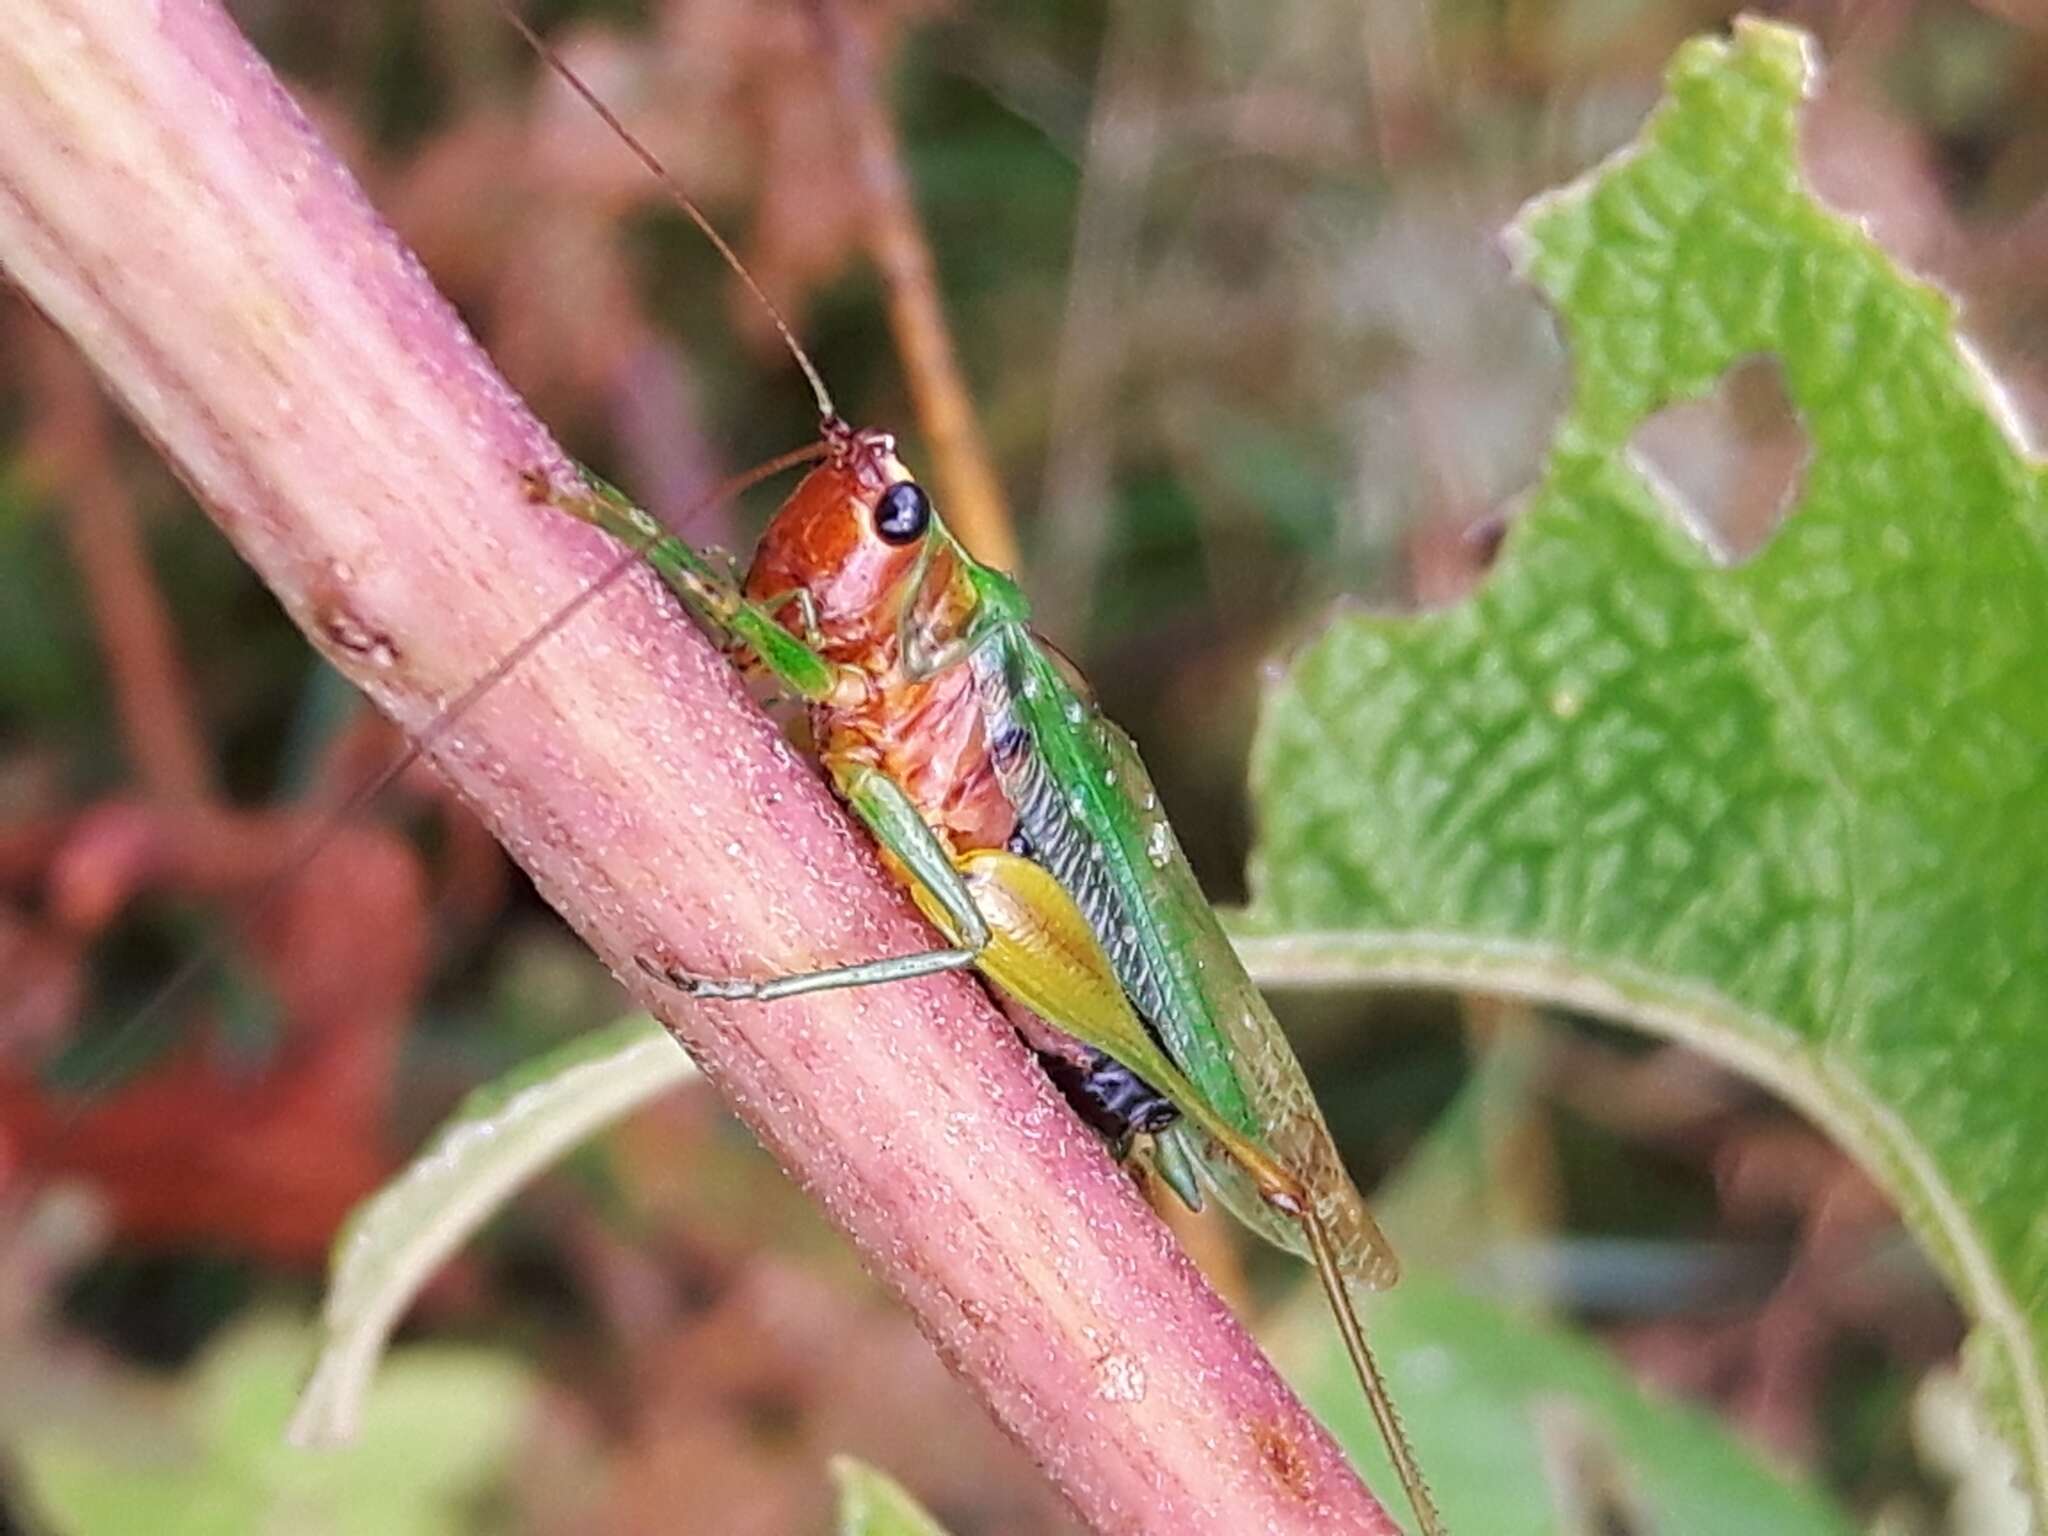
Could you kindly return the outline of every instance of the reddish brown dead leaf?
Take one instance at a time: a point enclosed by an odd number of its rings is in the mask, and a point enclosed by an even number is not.
[[[317,1264],[347,1210],[394,1168],[383,1130],[402,1033],[415,1013],[425,971],[427,919],[423,881],[414,853],[382,830],[346,828],[250,926],[242,942],[276,1001],[283,1026],[274,1057],[253,1075],[225,1061],[203,1028],[137,1081],[93,1103],[49,1094],[29,1066],[12,1061],[0,1073],[0,1134],[8,1163],[21,1177],[83,1177],[100,1188],[123,1235],[144,1243],[217,1245],[287,1263]],[[296,818],[175,815],[113,805],[84,818],[52,862],[50,904],[81,943],[143,892],[193,898],[258,890],[302,826]]]

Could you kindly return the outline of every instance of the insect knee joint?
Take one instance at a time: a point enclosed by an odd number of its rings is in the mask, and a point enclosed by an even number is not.
[[[725,995],[718,990],[718,984],[707,978],[688,972],[673,960],[656,958],[646,955],[635,955],[635,964],[649,979],[692,997],[714,997]]]

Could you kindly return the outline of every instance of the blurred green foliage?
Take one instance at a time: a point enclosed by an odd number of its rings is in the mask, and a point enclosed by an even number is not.
[[[310,1454],[284,1444],[283,1429],[304,1366],[306,1339],[301,1327],[273,1319],[245,1320],[215,1342],[165,1401],[151,1401],[138,1391],[101,1403],[91,1417],[51,1422],[15,1437],[13,1448],[31,1504],[57,1529],[83,1536],[120,1536],[145,1530],[178,1536],[270,1531],[326,1532],[336,1536],[437,1536],[466,1527],[482,1496],[502,1481],[530,1407],[531,1387],[524,1369],[502,1355],[479,1349],[421,1347],[393,1360],[373,1396],[359,1438],[346,1449]]]

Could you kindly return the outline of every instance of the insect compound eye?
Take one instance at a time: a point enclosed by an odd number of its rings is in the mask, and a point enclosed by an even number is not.
[[[893,545],[907,545],[922,537],[929,526],[932,513],[930,499],[924,490],[914,481],[901,481],[890,486],[884,491],[877,504],[874,519],[875,530],[884,541]]]

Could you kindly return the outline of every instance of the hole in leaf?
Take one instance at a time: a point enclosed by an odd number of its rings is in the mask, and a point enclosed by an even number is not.
[[[1797,502],[1811,454],[1811,443],[1785,390],[1775,358],[1756,356],[1726,371],[1710,394],[1665,408],[1639,427],[1630,445],[1677,498],[1689,522],[1731,563],[1753,557]]]

